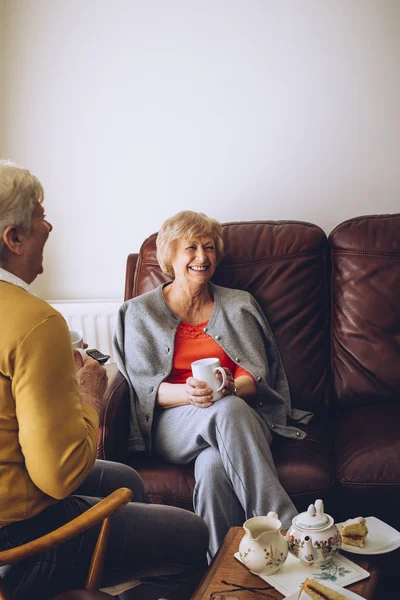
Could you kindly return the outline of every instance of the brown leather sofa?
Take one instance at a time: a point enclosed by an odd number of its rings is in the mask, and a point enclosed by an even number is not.
[[[272,447],[280,480],[300,511],[317,498],[324,498],[326,509],[338,520],[359,515],[374,515],[398,527],[400,498],[400,214],[357,217],[341,224],[327,238],[323,230],[313,224],[293,221],[261,221],[228,223],[223,225],[225,256],[212,279],[219,285],[247,290],[256,298],[265,313],[277,340],[291,389],[292,403],[295,407],[312,410],[316,415],[309,425],[302,428],[309,434],[303,442],[276,437]],[[111,365],[109,387],[103,403],[99,436],[98,458],[128,462],[140,472],[149,491],[151,501],[192,509],[193,465],[179,466],[169,465],[154,457],[126,454],[130,403],[126,384],[115,365]],[[160,270],[156,257],[156,233],[144,241],[139,253],[128,255],[125,294],[127,300],[152,289],[169,278]]]

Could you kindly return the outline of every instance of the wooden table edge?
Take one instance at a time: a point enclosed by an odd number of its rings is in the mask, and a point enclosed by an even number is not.
[[[232,527],[228,532],[225,538],[223,543],[218,550],[214,558],[210,564],[205,574],[191,597],[192,598],[197,598],[200,594],[204,594],[208,586],[210,581],[213,577],[218,568],[225,558],[225,549],[231,545],[234,540],[236,536],[237,532],[236,528]]]

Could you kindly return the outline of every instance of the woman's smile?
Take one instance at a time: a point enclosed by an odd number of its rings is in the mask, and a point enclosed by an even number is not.
[[[175,280],[181,282],[185,280],[194,283],[204,285],[213,274],[215,270],[217,262],[214,238],[208,237],[196,237],[193,239],[181,239],[178,243],[171,261],[174,270]],[[192,275],[198,275],[199,277],[191,279]],[[206,279],[200,276],[206,275]]]

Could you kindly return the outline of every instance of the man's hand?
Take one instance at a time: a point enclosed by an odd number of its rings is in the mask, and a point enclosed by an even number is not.
[[[75,371],[78,372],[78,370],[82,368],[84,360],[82,355],[78,350],[74,349],[73,351],[75,367]]]
[[[74,351],[75,366],[81,401],[82,404],[89,404],[95,408],[99,413],[100,409],[100,403],[106,389],[108,379],[106,369],[93,359],[87,356],[82,356],[80,352]]]

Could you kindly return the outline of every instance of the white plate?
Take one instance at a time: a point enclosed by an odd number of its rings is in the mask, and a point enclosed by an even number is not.
[[[301,587],[307,577],[319,580],[323,585],[334,583],[334,579],[344,586],[346,586],[366,578],[371,574],[364,569],[339,553],[328,564],[321,567],[304,565],[289,552],[287,559],[278,572],[272,575],[255,574],[271,585],[286,597],[299,593]],[[241,563],[239,551],[233,555]]]
[[[366,524],[369,531],[364,544],[363,548],[353,546],[342,543],[342,550],[353,553],[358,554],[370,555],[388,553],[400,547],[400,532],[376,517],[365,517]],[[337,525],[340,532],[342,523],[338,523]]]
[[[365,600],[364,598],[357,594],[332,582],[325,582],[324,580],[323,584],[327,587],[342,594],[350,600]],[[286,598],[286,600],[297,600],[298,598],[299,592],[295,592],[295,593]]]

